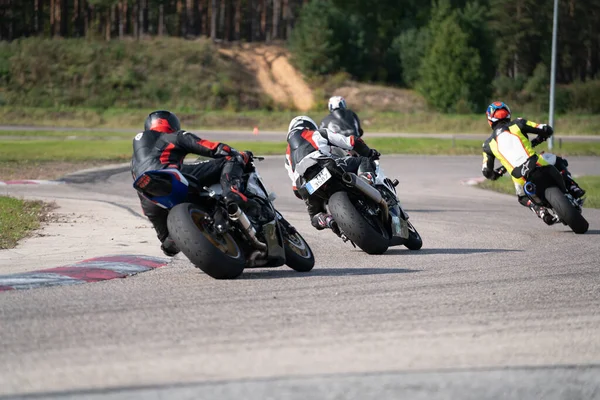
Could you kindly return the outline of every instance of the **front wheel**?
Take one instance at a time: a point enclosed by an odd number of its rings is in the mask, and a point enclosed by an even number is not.
[[[545,197],[561,220],[565,222],[575,233],[580,234],[587,232],[589,224],[579,211],[575,208],[558,187],[553,186],[546,189],[545,192]]]
[[[389,240],[389,236],[378,220],[374,217],[364,216],[359,212],[351,201],[347,192],[340,191],[333,194],[329,200],[329,207],[330,211],[338,225],[345,235],[364,251],[369,254],[383,254],[388,248]],[[372,218],[371,222],[367,221],[367,218]],[[377,230],[374,226],[378,226]]]
[[[192,203],[182,203],[171,209],[167,220],[169,235],[175,242],[184,255],[198,268],[215,279],[234,279],[242,273],[245,266],[245,258],[242,250],[229,232],[221,233],[215,231],[212,227],[208,213]]]
[[[308,272],[313,269],[315,262],[314,256],[309,246],[301,235],[297,232],[291,234],[284,230],[283,234],[285,255],[286,259],[286,265],[298,272]]]
[[[410,250],[417,250],[421,249],[422,245],[423,244],[422,239],[417,231],[411,223],[412,222],[406,221],[408,225],[409,232],[409,236],[407,240],[404,245]]]

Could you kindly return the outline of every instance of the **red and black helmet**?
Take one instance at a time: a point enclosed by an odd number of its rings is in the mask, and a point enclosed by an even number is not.
[[[168,111],[164,110],[155,111],[150,113],[146,119],[144,126],[144,130],[151,130],[164,133],[172,133],[176,132],[180,130],[180,122],[176,115]]]

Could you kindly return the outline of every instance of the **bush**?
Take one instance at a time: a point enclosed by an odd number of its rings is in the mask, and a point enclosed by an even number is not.
[[[596,114],[600,113],[600,79],[583,82],[577,82],[566,87],[564,90],[568,93],[569,101],[568,107],[570,111],[585,113]]]

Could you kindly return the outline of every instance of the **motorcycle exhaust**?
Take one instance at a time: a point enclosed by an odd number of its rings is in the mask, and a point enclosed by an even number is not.
[[[242,211],[236,203],[230,203],[227,207],[228,216],[231,220],[239,223],[243,230],[246,235],[252,243],[256,248],[263,251],[267,251],[267,245],[259,240],[256,236],[256,232],[245,213]]]
[[[347,186],[355,188],[361,192],[370,199],[381,206],[382,212],[382,217],[384,224],[387,224],[389,217],[389,211],[387,203],[383,198],[380,192],[372,186],[368,184],[365,180],[360,178],[354,173],[345,172],[342,176],[342,180]]]
[[[536,193],[536,186],[534,183],[530,182],[526,182],[524,186],[524,190],[527,195],[534,196]]]

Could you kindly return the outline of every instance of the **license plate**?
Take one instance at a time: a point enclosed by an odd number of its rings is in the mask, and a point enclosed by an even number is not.
[[[315,192],[325,183],[330,179],[332,175],[326,167],[318,173],[315,177],[308,182],[305,186],[309,194],[313,194]]]

